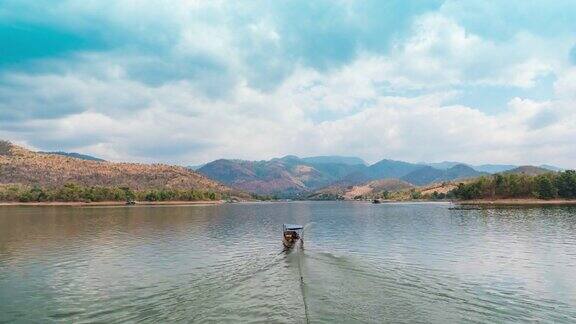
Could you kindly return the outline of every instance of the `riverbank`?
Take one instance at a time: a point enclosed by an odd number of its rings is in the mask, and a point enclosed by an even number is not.
[[[576,200],[552,199],[551,200],[535,199],[507,199],[485,200],[473,200],[455,201],[454,203],[462,205],[485,205],[508,206],[514,206],[537,205],[576,205]]]
[[[126,202],[120,201],[91,202],[18,202],[0,202],[0,207],[5,206],[58,206],[81,207],[106,206],[146,206],[187,205],[218,205],[225,202],[221,200],[208,200],[206,201],[139,201],[134,205],[127,205]]]

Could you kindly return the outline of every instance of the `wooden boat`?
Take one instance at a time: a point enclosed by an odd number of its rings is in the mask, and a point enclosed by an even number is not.
[[[302,240],[302,236],[303,226],[295,224],[283,224],[283,233],[282,240],[283,244],[286,248],[290,248],[294,246],[298,240]]]

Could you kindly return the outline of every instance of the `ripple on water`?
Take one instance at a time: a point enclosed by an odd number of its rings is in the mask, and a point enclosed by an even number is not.
[[[459,210],[443,204],[367,204],[331,202],[327,203],[245,204],[199,207],[85,209],[69,208],[22,208],[0,209],[0,323],[18,319],[24,322],[254,322],[305,322],[304,296],[312,322],[476,322],[541,322],[570,323],[576,320],[576,227],[576,208],[485,209]],[[281,223],[307,224],[305,249],[283,252],[279,240]],[[300,266],[304,283],[300,287]]]

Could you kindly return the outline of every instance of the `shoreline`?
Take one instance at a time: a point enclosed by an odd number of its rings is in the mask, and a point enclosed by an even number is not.
[[[29,206],[46,207],[55,206],[71,207],[126,206],[175,206],[198,205],[219,205],[227,202],[223,200],[214,201],[210,200],[202,201],[138,201],[133,205],[128,205],[123,201],[84,202],[62,202],[58,201],[46,202],[0,202],[0,207],[21,206]],[[438,203],[451,203],[456,205],[477,206],[516,206],[559,205],[576,205],[576,200],[566,200],[560,199],[544,200],[529,198],[531,199],[507,199],[485,200],[464,200],[460,201],[440,200],[382,200],[380,204],[407,203],[427,203],[431,202]],[[243,202],[270,203],[275,203],[280,201],[245,201]],[[351,202],[372,203],[369,201],[343,200]]]
[[[57,202],[59,201],[51,202],[0,202],[0,207],[17,206],[29,206],[46,207],[55,206],[78,207],[110,206],[125,206],[129,207],[134,206],[175,206],[198,205],[217,205],[225,203],[221,200],[214,201],[210,200],[206,201],[139,201],[132,205],[128,205],[123,201],[114,201],[92,202]]]
[[[576,205],[576,200],[553,199],[549,200],[544,200],[538,199],[531,198],[527,199],[507,199],[485,200],[473,200],[457,201],[453,201],[454,204],[463,205],[477,205],[488,206],[492,205],[497,206],[526,206],[549,205]]]

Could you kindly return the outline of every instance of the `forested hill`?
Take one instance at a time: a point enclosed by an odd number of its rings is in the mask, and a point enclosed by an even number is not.
[[[534,174],[535,169],[531,168],[524,168],[515,173],[508,172],[486,177],[481,177],[472,181],[460,183],[457,188],[453,190],[451,194],[456,198],[465,200],[486,199],[533,198],[540,199],[576,199],[576,171],[570,170],[555,172],[549,171],[543,174],[541,170]]]
[[[229,188],[200,174],[183,167],[159,164],[115,163],[111,162],[95,161],[74,158],[61,155],[40,153],[31,151],[5,141],[0,141],[0,184],[13,184],[51,188],[59,187],[69,183],[73,183],[81,186],[128,187],[134,190],[157,189],[201,190],[216,192],[229,192]]]

